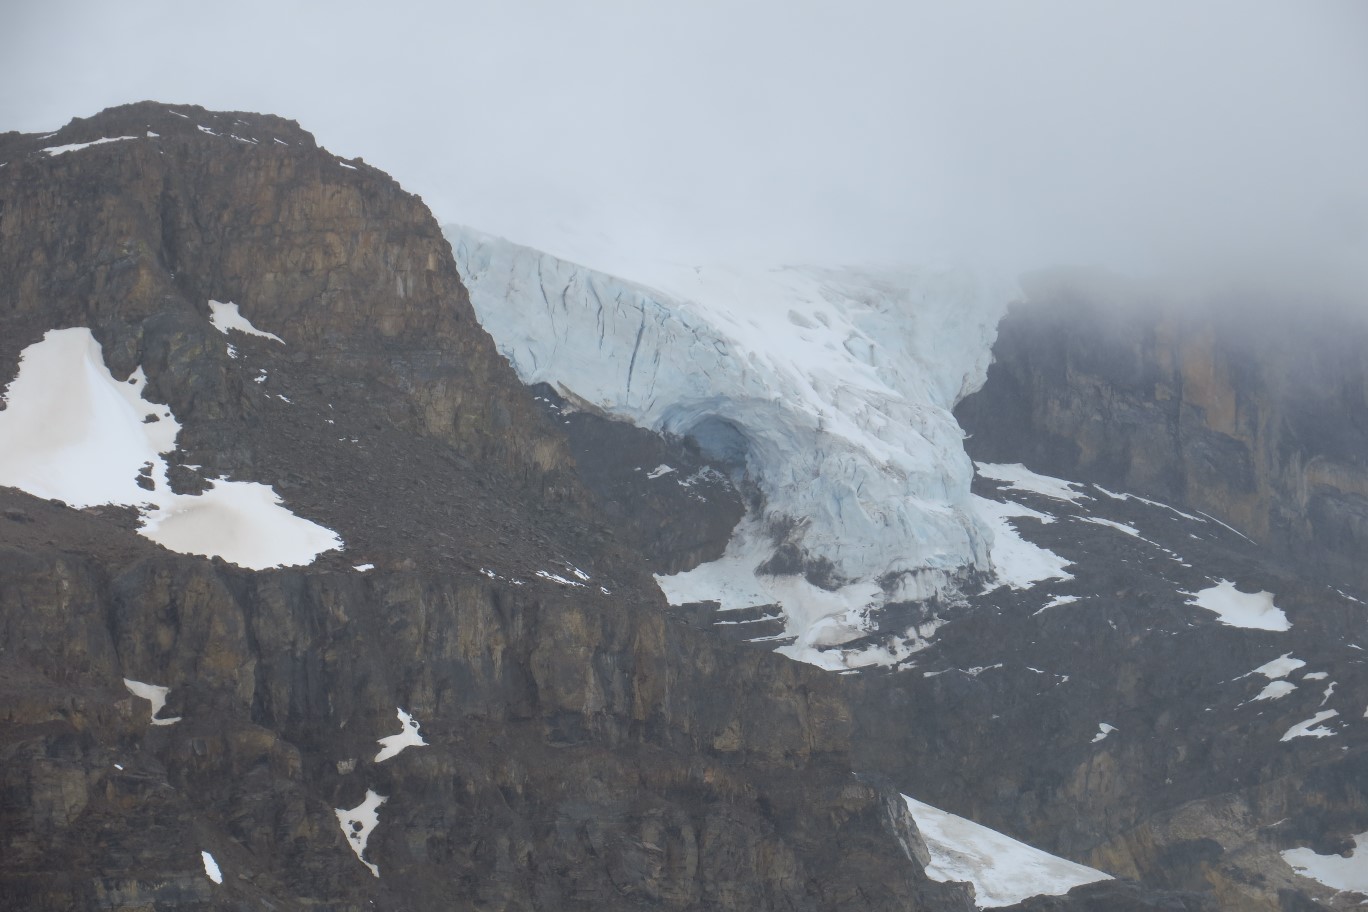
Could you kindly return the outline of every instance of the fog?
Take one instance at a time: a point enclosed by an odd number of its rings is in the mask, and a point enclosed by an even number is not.
[[[423,196],[442,222],[456,221],[609,268],[644,256],[690,262],[955,263],[1015,271],[1066,262],[1141,274],[1316,276],[1362,281],[1368,253],[1368,4],[1357,2],[956,2],[537,2],[390,4],[282,2],[208,5],[57,0],[10,9],[0,33],[0,129],[46,131],[107,106],[147,98],[225,109],[267,111],[296,119],[334,153],[362,156]]]

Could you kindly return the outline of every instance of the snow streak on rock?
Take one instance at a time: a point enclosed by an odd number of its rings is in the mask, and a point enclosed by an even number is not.
[[[662,585],[670,597],[745,598],[753,605],[781,604],[787,619],[787,637],[803,639],[819,623],[824,631],[810,642],[837,642],[862,632],[858,618],[892,600],[922,599],[948,591],[970,570],[987,570],[989,533],[970,505],[971,469],[951,407],[984,380],[997,319],[1008,298],[952,271],[903,272],[838,269],[740,269],[651,264],[635,277],[655,287],[619,279],[465,228],[448,226],[447,232],[479,318],[525,383],[550,382],[578,401],[653,430],[695,438],[710,461],[750,480],[763,496],[765,505],[724,559],[729,595],[708,595],[704,577]],[[808,565],[825,568],[818,585],[802,585],[802,575],[755,573],[785,543]]]

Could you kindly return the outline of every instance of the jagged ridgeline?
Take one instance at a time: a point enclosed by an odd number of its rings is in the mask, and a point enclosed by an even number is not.
[[[848,713],[831,675],[672,621],[636,549],[604,521],[575,472],[567,443],[477,325],[447,244],[423,204],[371,165],[332,156],[295,124],[278,118],[144,103],[73,121],[55,134],[0,136],[0,374],[8,384],[0,464],[14,471],[0,490],[0,804],[0,906],[9,909],[971,909],[968,888],[928,881],[920,837],[897,794],[852,776]],[[151,532],[197,516],[252,548],[254,565],[188,531],[159,540]],[[270,551],[292,535],[262,525],[271,509],[325,532],[304,554]],[[133,453],[135,485],[72,486]],[[24,454],[49,453],[54,473]]]

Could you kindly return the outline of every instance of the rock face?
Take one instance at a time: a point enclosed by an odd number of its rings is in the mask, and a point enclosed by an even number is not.
[[[166,404],[183,427],[167,473],[176,490],[192,492],[223,476],[271,484],[293,511],[337,531],[346,546],[307,567],[257,572],[161,549],[131,531],[138,519],[117,506],[79,511],[0,487],[0,905],[6,908],[199,909],[971,909],[966,889],[925,879],[916,833],[892,792],[851,775],[849,712],[832,677],[669,619],[638,553],[605,522],[564,438],[476,324],[446,243],[422,204],[367,164],[337,160],[292,122],[145,103],[111,110],[47,136],[0,136],[0,377],[13,378],[21,352],[53,328],[90,327],[116,379],[144,369],[147,400]],[[234,301],[253,325],[282,342],[212,327],[207,301]],[[380,762],[378,742],[400,731],[397,709],[412,715],[425,742]],[[374,829],[341,827],[346,813],[381,800]],[[155,725],[142,684],[170,688]]]
[[[1049,474],[1102,484],[1211,513],[1310,570],[1365,586],[1368,578],[1368,426],[1368,327],[1360,317],[1327,307],[1274,305],[1254,297],[1185,306],[1115,282],[1057,275],[1036,280],[1024,302],[1003,321],[985,387],[959,405],[956,414],[968,433],[971,456],[993,462],[1021,462]]]

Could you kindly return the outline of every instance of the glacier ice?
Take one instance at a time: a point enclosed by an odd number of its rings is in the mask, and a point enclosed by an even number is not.
[[[1010,298],[1007,286],[991,286],[957,270],[701,267],[655,262],[639,270],[635,281],[617,278],[463,226],[448,225],[445,229],[478,318],[525,383],[548,382],[578,401],[651,430],[695,439],[708,458],[744,476],[763,497],[763,507],[743,521],[723,559],[659,582],[672,602],[714,599],[725,609],[778,603],[786,616],[786,653],[829,668],[849,664],[836,648],[871,629],[871,613],[891,601],[922,600],[953,591],[971,570],[989,571],[990,528],[975,512],[968,490],[974,472],[951,408],[984,381],[998,319]],[[811,576],[756,573],[782,544],[823,572]]]

